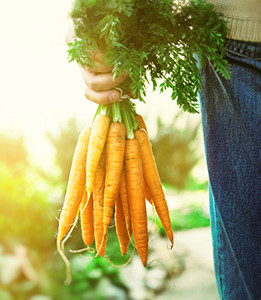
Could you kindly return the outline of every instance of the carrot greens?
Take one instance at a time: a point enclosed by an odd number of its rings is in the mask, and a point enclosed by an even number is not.
[[[228,62],[223,58],[224,52],[224,42],[227,31],[226,24],[221,15],[215,11],[213,5],[202,0],[179,1],[166,0],[76,0],[71,13],[71,17],[74,23],[75,38],[68,51],[70,61],[75,60],[83,66],[92,66],[93,62],[89,51],[99,49],[103,52],[106,64],[114,66],[114,76],[116,77],[125,71],[129,74],[129,78],[122,87],[126,91],[130,88],[139,99],[143,102],[146,95],[146,84],[151,82],[155,91],[157,87],[162,92],[169,88],[172,90],[171,98],[176,101],[183,110],[195,113],[198,109],[198,102],[197,95],[201,85],[201,77],[195,53],[201,62],[201,67],[205,64],[207,59],[211,61],[218,72],[224,77],[229,78]]]

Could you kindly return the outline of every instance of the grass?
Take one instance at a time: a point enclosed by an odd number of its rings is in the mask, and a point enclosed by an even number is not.
[[[188,230],[196,228],[206,227],[210,226],[210,219],[208,215],[204,210],[201,204],[190,204],[189,206],[185,207],[177,208],[170,212],[171,223],[173,231],[177,231]],[[159,228],[159,234],[163,236],[167,235],[166,234],[164,229],[162,226],[160,221],[158,217],[156,219],[156,224]],[[153,221],[153,217],[149,217],[150,220]]]

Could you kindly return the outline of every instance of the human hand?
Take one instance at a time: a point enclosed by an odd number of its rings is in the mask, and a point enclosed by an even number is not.
[[[115,102],[119,100],[121,96],[121,92],[119,90],[115,89],[128,78],[128,74],[124,73],[113,79],[113,66],[109,66],[105,64],[103,60],[102,52],[98,51],[94,53],[91,51],[94,64],[93,68],[82,67],[82,66],[78,64],[84,81],[86,85],[84,92],[84,96],[89,100],[98,104],[107,104]],[[73,42],[74,32],[72,25],[68,31],[66,37],[66,42],[68,43]],[[133,95],[130,91],[130,96],[133,97]]]

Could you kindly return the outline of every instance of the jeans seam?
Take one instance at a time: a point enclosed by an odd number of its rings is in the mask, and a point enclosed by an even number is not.
[[[238,56],[241,57],[248,59],[252,59],[257,61],[261,60],[261,58],[257,58],[246,56],[248,55],[241,54],[235,51],[231,50],[225,49],[227,53],[228,51],[230,53]]]
[[[227,242],[234,259],[236,265],[240,276],[242,281],[244,284],[245,290],[248,296],[248,300],[252,300],[251,294],[250,293],[246,284],[239,265],[235,256],[234,251],[229,241],[229,240],[223,220],[218,207],[216,203],[214,193],[212,188],[211,179],[211,175],[209,178],[209,186],[211,190],[212,196],[212,204],[214,211],[214,218],[216,218],[216,227],[222,228],[223,231]],[[219,276],[219,282],[221,294],[221,296],[220,294],[221,300],[226,300],[223,296],[224,292],[223,291],[223,281],[221,276]],[[221,234],[221,230],[217,230],[218,236],[217,234],[218,240],[219,243],[221,239],[222,241]],[[219,263],[218,267],[219,271],[219,275],[223,274],[221,266],[222,264],[223,263]],[[222,260],[222,257],[220,253],[220,251],[218,251],[219,262],[223,261]]]
[[[252,59],[257,61],[261,60],[260,54],[261,56],[260,50],[256,48],[260,43],[253,43],[235,40],[228,39],[226,42],[225,48],[225,52],[226,51],[233,54],[243,58]],[[243,50],[243,53],[239,53],[239,50]]]
[[[229,46],[235,47],[243,50],[246,51],[253,53],[256,53],[256,51],[251,49],[247,49],[239,45],[232,45],[228,43]],[[227,46],[226,49],[228,52]],[[232,49],[231,51],[233,51]]]

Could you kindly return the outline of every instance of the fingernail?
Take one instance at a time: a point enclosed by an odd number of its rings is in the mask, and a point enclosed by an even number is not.
[[[117,93],[111,93],[109,97],[109,100],[112,102],[116,102],[114,101],[118,100],[118,98],[119,98]]]

